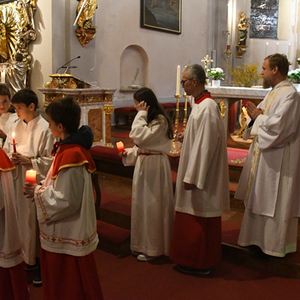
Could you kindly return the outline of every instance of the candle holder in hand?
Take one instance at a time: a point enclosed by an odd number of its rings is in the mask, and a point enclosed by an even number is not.
[[[122,141],[120,141],[116,143],[117,148],[119,152],[119,153],[123,153],[125,151],[124,144]]]

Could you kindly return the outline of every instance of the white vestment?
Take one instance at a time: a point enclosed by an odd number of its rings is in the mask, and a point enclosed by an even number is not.
[[[15,204],[15,198],[13,184],[13,180],[11,172],[0,172],[0,236],[0,267],[7,268],[13,267],[21,263],[24,259],[23,254],[23,250],[20,235],[17,216]]]
[[[51,167],[43,184],[41,189],[40,185],[36,189],[35,201],[37,208],[37,215],[39,223],[41,247],[45,250],[51,252],[71,255],[74,256],[84,256],[89,254],[96,249],[98,243],[98,239],[95,208],[91,174],[86,169],[85,165],[81,166],[66,168],[60,171],[55,179],[51,180],[52,168]]]
[[[254,136],[239,182],[235,198],[244,200],[246,208],[238,242],[241,246],[258,245],[264,253],[274,256],[283,257],[287,253],[296,251],[298,218],[300,213],[300,96],[294,87],[286,80],[275,86],[258,106],[263,110],[263,114],[258,116],[253,126],[247,129],[245,134]]]
[[[6,134],[8,134],[9,133],[13,123],[18,119],[18,117],[16,113],[5,113],[1,115],[0,116],[0,129]],[[0,147],[3,147],[4,144],[3,139],[0,138]]]
[[[28,123],[21,120],[14,123],[8,135],[3,148],[10,158],[13,151],[11,132],[15,132],[16,148],[17,152],[31,159],[32,165],[17,165],[15,171],[13,172],[17,205],[17,210],[20,228],[21,236],[25,253],[25,262],[30,265],[34,265],[36,263],[36,259],[38,247],[37,240],[37,229],[36,210],[34,202],[27,198],[23,194],[23,189],[25,182],[25,176],[26,170],[33,169],[37,171],[36,182],[38,183],[44,179],[50,167],[52,160],[51,152],[54,140],[50,130],[48,122],[39,115]]]
[[[229,189],[228,166],[227,152],[224,128],[221,118],[220,111],[215,101],[210,98],[206,98],[199,104],[194,104],[189,118],[183,142],[178,171],[176,186],[176,204],[175,209],[176,211],[200,217],[217,217],[221,216],[224,210],[229,210]],[[193,184],[197,187],[190,190],[184,190],[184,182],[189,184]]]
[[[169,255],[170,244],[173,231],[174,213],[174,205],[172,181],[171,170],[169,159],[167,155],[171,149],[171,141],[167,136],[168,125],[166,119],[161,115],[149,124],[147,124],[147,111],[139,111],[136,116],[132,125],[130,136],[138,147],[127,156],[122,159],[126,166],[126,160],[131,160],[130,155],[136,155],[137,158],[133,178],[132,195],[131,234],[131,250],[144,253],[150,256]]]

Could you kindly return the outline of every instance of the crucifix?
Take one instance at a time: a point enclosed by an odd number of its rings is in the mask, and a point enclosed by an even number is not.
[[[205,69],[206,78],[208,78],[207,74],[207,70],[213,60],[207,55],[200,61],[204,63]],[[208,79],[206,79],[206,84],[208,84]]]

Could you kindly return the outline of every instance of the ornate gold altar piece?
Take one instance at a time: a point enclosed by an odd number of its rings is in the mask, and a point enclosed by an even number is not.
[[[5,80],[10,86],[13,93],[14,93],[21,89],[29,86],[29,77],[31,69],[31,56],[29,53],[29,42],[36,40],[36,34],[34,22],[34,15],[36,8],[36,0],[7,0],[0,3],[0,29],[1,33],[0,38],[0,66],[5,66]]]
[[[176,146],[177,136],[178,132],[179,118],[179,100],[181,96],[182,95],[174,95],[174,96],[176,99],[176,108],[175,123],[175,127],[173,135],[172,146],[172,148],[170,152],[172,154],[179,154],[179,151]]]
[[[77,21],[77,24],[79,28],[79,29],[76,30],[76,35],[79,41],[83,47],[87,46],[87,45],[90,41],[94,39],[96,32],[97,27],[93,25],[93,18],[95,11],[97,8],[97,0],[76,0],[79,1],[79,2],[76,13],[76,19],[74,23],[74,27],[75,26]]]
[[[207,71],[209,68],[212,61],[213,63],[213,61],[210,56],[207,55],[200,61],[203,62],[205,67],[206,81],[206,85],[208,85],[208,76]]]
[[[72,89],[83,88],[89,88],[91,85],[73,76],[74,75],[63,73],[65,74],[54,74],[49,76],[53,79],[51,81],[46,83],[45,86],[47,88],[68,88]]]
[[[114,109],[113,104],[113,96],[115,89],[86,88],[42,88],[38,89],[45,95],[45,106],[57,99],[69,96],[73,97],[74,100],[78,102],[81,107],[82,114],[81,117],[81,125],[88,125],[92,128],[94,135],[94,144],[100,144],[106,146],[111,146],[111,115]]]

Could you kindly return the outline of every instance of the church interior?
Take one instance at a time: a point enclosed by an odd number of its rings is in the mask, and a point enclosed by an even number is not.
[[[296,300],[299,293],[300,266],[299,229],[297,253],[288,254],[285,258],[272,258],[262,261],[253,260],[248,249],[237,246],[237,239],[243,216],[244,203],[233,196],[252,140],[243,141],[242,136],[246,123],[243,108],[248,100],[258,104],[268,92],[262,86],[260,74],[264,58],[273,53],[285,53],[290,63],[290,71],[300,69],[300,0],[212,0],[208,1],[190,0],[133,0],[129,1],[95,0],[1,0],[0,5],[2,24],[7,33],[2,30],[0,47],[1,55],[0,68],[2,81],[10,85],[12,92],[28,86],[39,96],[39,109],[43,113],[44,107],[57,98],[71,96],[80,104],[82,112],[81,124],[90,126],[94,133],[94,143],[91,151],[97,167],[96,177],[96,208],[100,243],[95,255],[99,275],[105,299],[282,299],[286,297]],[[207,77],[207,88],[219,105],[227,142],[231,210],[223,213],[222,220],[222,261],[212,276],[204,278],[188,276],[173,271],[174,264],[165,256],[150,263],[138,263],[130,254],[130,222],[133,167],[124,167],[116,147],[117,142],[122,141],[126,147],[133,147],[133,142],[129,137],[130,126],[136,113],[133,101],[134,92],[144,86],[151,88],[171,119],[175,133],[185,129],[191,107],[178,78],[184,66],[196,63],[202,65],[206,72],[212,68],[222,68],[224,75],[219,86],[215,86],[212,77]],[[174,190],[181,144],[174,139],[169,157],[171,166]],[[42,289],[28,285],[33,300],[42,299]],[[19,17],[20,6],[26,13],[26,21]],[[28,275],[28,282],[34,277],[33,273]],[[8,25],[10,17],[14,26]],[[254,80],[245,83],[250,76]],[[244,28],[239,26],[244,21]]]

